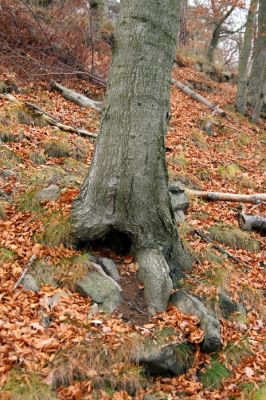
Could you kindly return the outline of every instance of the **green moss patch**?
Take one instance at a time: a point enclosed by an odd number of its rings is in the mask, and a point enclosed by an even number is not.
[[[216,241],[234,249],[244,249],[248,251],[256,253],[260,250],[260,244],[257,240],[252,238],[248,233],[243,231],[236,227],[224,224],[216,224],[209,229],[209,233],[212,239]]]
[[[9,399],[14,400],[53,400],[57,398],[56,394],[46,385],[43,382],[41,378],[36,373],[23,371],[22,369],[13,369],[9,374],[7,381],[0,390],[0,393],[7,395]]]

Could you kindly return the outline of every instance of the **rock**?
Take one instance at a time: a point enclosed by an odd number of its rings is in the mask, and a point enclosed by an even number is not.
[[[97,260],[97,261],[102,267],[107,275],[111,276],[110,277],[116,281],[119,281],[120,277],[119,272],[115,263],[115,262],[108,258],[104,257],[99,257]]]
[[[28,273],[27,273],[23,279],[22,282],[22,284],[26,290],[29,290],[34,292],[38,292],[40,289],[40,288],[36,280],[32,274]]]
[[[49,303],[51,308],[52,308],[59,304],[62,299],[64,298],[68,298],[69,296],[70,295],[66,292],[62,290],[63,291],[58,292],[49,298]]]
[[[151,346],[149,345],[142,351],[138,355],[133,361],[143,366],[147,374],[153,376],[176,376],[186,372],[191,365],[192,357],[192,352],[189,348],[185,351],[177,344],[170,344],[161,346],[155,345]]]
[[[99,307],[97,303],[94,303],[90,306],[89,311],[87,317],[88,318],[89,318],[93,317],[99,313]]]
[[[189,314],[197,316],[200,320],[200,326],[204,333],[204,340],[202,344],[202,351],[209,353],[219,351],[222,345],[221,339],[220,328],[220,324],[218,320],[214,314],[206,308],[204,304],[199,300],[195,297],[189,294],[183,290],[178,290],[175,294],[171,296],[170,301],[176,307],[185,314]]]
[[[243,315],[246,315],[246,310],[244,306],[243,305],[232,300],[231,299],[224,291],[220,290],[219,295],[219,304],[222,314],[224,318],[228,318],[229,316],[235,312],[238,312]]]
[[[169,183],[168,189],[170,196],[172,208],[174,212],[175,216],[176,222],[183,222],[185,219],[185,212],[188,210],[189,206],[189,200],[188,196],[184,193],[185,188],[183,184],[179,181],[178,181],[170,184]]]
[[[57,200],[60,195],[60,189],[58,185],[52,184],[52,185],[39,191],[36,195],[37,200],[42,201],[53,201]]]
[[[120,303],[122,299],[121,298],[119,286],[114,282],[112,278],[105,276],[101,274],[97,271],[94,270],[89,272],[87,276],[83,279],[77,282],[77,289],[83,296],[87,297],[91,297],[92,301],[93,301],[99,304],[103,311],[109,313],[113,312]]]
[[[15,177],[17,176],[16,172],[15,172],[11,169],[6,169],[1,171],[1,176],[5,179],[12,178],[10,177]]]

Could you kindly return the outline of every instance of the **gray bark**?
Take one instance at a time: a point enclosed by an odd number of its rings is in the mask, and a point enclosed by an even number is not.
[[[247,99],[247,90],[248,72],[248,68],[252,47],[252,41],[254,29],[255,19],[257,9],[258,5],[258,0],[251,0],[247,18],[246,26],[243,45],[240,55],[238,69],[238,83],[236,103],[237,111],[244,115],[246,111]]]
[[[155,302],[150,290],[146,291],[147,301],[152,311],[166,310],[166,298],[172,286],[165,274],[167,264],[173,278],[182,270],[191,268],[191,259],[179,239],[167,187],[167,172],[165,162],[165,137],[169,109],[170,75],[176,47],[178,22],[177,16],[179,0],[168,0],[161,2],[154,0],[123,0],[114,41],[113,57],[106,98],[97,145],[89,173],[82,187],[80,195],[73,204],[73,236],[78,246],[98,239],[113,240],[118,238],[130,240],[139,260],[142,280],[150,282],[161,298]],[[160,281],[162,272],[166,279]],[[152,263],[156,270],[150,271]],[[164,294],[164,285],[166,285],[166,294]]]
[[[232,5],[228,11],[214,24],[214,29],[211,38],[207,53],[208,60],[212,65],[214,58],[214,53],[218,45],[222,31],[223,25],[224,23],[229,17],[232,13],[236,7]]]
[[[266,105],[266,55],[265,53],[264,68],[264,72],[262,76],[261,77],[261,81],[260,83],[258,92],[256,96],[255,97],[255,102],[253,111],[252,116],[252,122],[257,123],[259,120],[260,115],[264,102]]]
[[[266,28],[266,0],[259,0],[258,23],[258,31],[254,46],[252,67],[249,84],[248,96],[248,100],[254,109],[257,99],[261,92],[263,77],[264,70],[266,62],[266,34],[265,36]]]
[[[239,225],[242,230],[251,231],[256,231],[265,234],[266,232],[266,218],[256,215],[250,215],[243,213],[238,214],[238,219]]]

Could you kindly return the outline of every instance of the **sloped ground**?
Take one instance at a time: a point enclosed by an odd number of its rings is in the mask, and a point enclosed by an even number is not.
[[[258,234],[250,234],[233,246],[231,227],[237,228],[235,203],[207,202],[197,198],[192,199],[186,221],[180,225],[180,234],[193,252],[196,260],[192,273],[181,284],[188,290],[204,299],[206,304],[217,311],[222,323],[223,351],[218,355],[202,354],[197,344],[202,338],[197,319],[185,316],[172,307],[164,314],[149,319],[143,311],[139,324],[124,323],[121,316],[89,315],[90,301],[76,294],[71,283],[83,275],[82,254],[68,247],[69,229],[68,217],[71,205],[87,172],[95,144],[74,134],[62,132],[26,114],[7,101],[0,98],[0,132],[4,132],[0,149],[0,270],[1,289],[0,344],[1,399],[14,399],[143,399],[145,393],[155,394],[158,399],[192,398],[197,399],[265,399],[265,366],[266,362],[265,335],[265,240]],[[228,119],[215,117],[212,135],[208,135],[200,130],[200,122],[208,113],[206,107],[191,99],[177,89],[172,88],[170,125],[167,139],[167,160],[171,179],[180,178],[205,190],[250,193],[263,192],[265,125],[253,125],[245,118],[234,112],[235,87],[227,83],[217,84],[189,67],[173,71],[174,78],[190,84],[203,95],[226,110]],[[152,379],[144,376],[141,368],[133,365],[124,347],[134,349],[139,340],[155,340],[167,327],[178,333],[180,342],[190,342],[196,345],[195,360],[188,373],[177,377]],[[100,115],[95,110],[82,109],[50,91],[45,83],[24,88],[21,82],[16,83],[25,90],[15,97],[35,103],[67,124],[82,127],[92,132],[98,131]],[[62,289],[47,285],[35,293],[23,290],[21,286],[14,290],[15,284],[33,253],[51,271],[56,270],[57,276],[68,296],[53,304],[50,299]],[[219,239],[225,249],[241,260],[243,264],[233,262],[213,249],[192,232],[195,228],[207,231],[212,227],[216,233],[227,228],[227,235]],[[249,310],[246,317],[236,314],[225,320],[217,304],[218,293],[221,288],[227,291],[235,301],[240,301]],[[58,200],[40,203],[34,198],[37,191],[52,184],[60,186],[61,194]],[[121,273],[125,278],[135,277],[137,267],[130,258],[115,257]],[[72,81],[68,85],[84,93],[85,86],[90,97],[103,98],[103,92],[88,84]],[[90,362],[84,359],[85,348],[99,350],[89,354]],[[263,214],[264,204],[252,209],[252,213]],[[49,153],[50,147],[58,149],[56,153]],[[95,355],[108,354],[107,360]]]

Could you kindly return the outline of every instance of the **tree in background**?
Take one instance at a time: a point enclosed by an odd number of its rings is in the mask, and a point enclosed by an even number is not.
[[[251,71],[248,94],[248,100],[254,110],[252,120],[257,121],[259,117],[261,109],[263,105],[264,101],[264,96],[266,81],[266,75],[265,71],[266,65],[266,0],[259,0],[258,21],[258,30],[254,46],[252,67]]]
[[[178,9],[180,0],[167,0],[163,2],[154,0],[123,0],[114,40],[113,57],[100,132],[89,173],[73,206],[73,235],[77,245],[82,246],[99,239],[108,245],[118,241],[122,251],[128,251],[132,247],[139,264],[139,276],[145,285],[145,295],[151,312],[165,310],[173,287],[173,281],[180,272],[191,267],[191,261],[179,238],[167,188],[168,177],[165,162],[165,136],[169,112],[170,76],[176,48],[178,24]]]
[[[246,110],[247,100],[247,87],[249,67],[249,62],[252,50],[252,43],[254,32],[254,28],[258,4],[258,0],[251,0],[247,18],[243,44],[240,55],[239,59],[238,72],[238,83],[236,103],[237,111],[245,115]]]

